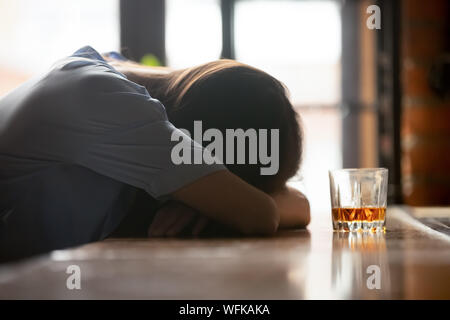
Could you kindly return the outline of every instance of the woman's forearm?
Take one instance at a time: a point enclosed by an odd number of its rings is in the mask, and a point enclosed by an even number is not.
[[[299,228],[304,227],[308,225],[310,221],[310,208],[308,199],[299,191],[295,189],[286,186],[282,191],[275,193],[271,195],[274,200],[277,206],[280,218],[279,227],[280,229],[285,228]]]
[[[171,68],[163,66],[147,66],[131,61],[122,61],[111,59],[106,57],[106,59],[110,65],[111,65],[118,71],[122,73],[127,74],[132,73],[140,77],[146,77],[156,75],[167,74],[173,71]]]
[[[174,199],[185,204],[203,214],[207,217],[217,222],[228,226],[248,235],[268,235],[272,234],[277,230],[279,222],[279,215],[274,199],[267,194],[247,183],[227,170],[222,170],[204,177],[174,192],[172,195]]]

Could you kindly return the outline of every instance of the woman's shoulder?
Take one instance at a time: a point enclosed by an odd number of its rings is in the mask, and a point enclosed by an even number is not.
[[[63,119],[71,119],[71,121],[91,119],[121,125],[127,125],[143,121],[156,121],[167,120],[164,107],[158,100],[152,98],[144,87],[127,79],[126,76],[116,70],[94,52],[87,48],[58,62],[51,71],[39,81],[39,85],[34,87],[35,95],[40,99],[33,99],[41,105],[40,109],[45,108],[56,118]]]

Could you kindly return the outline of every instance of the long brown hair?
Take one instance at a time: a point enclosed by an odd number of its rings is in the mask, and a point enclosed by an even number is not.
[[[288,179],[296,174],[300,165],[302,153],[302,132],[299,122],[299,117],[294,110],[288,98],[286,89],[282,83],[268,74],[260,70],[233,60],[222,59],[204,64],[199,66],[150,76],[139,80],[147,89],[151,96],[161,101],[165,106],[169,119],[176,127],[186,129],[193,133],[193,125],[195,120],[202,120],[203,130],[210,128],[217,128],[225,135],[225,129],[279,129],[280,138],[279,143],[279,170],[274,176],[259,175],[262,164],[226,164],[228,169],[249,183],[267,192],[273,192],[280,189]]]

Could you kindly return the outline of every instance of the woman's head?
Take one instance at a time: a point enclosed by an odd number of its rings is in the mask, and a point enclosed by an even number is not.
[[[267,166],[258,160],[258,164],[226,164],[229,170],[256,187],[268,192],[272,192],[281,188],[289,178],[295,175],[299,167],[302,153],[302,135],[298,117],[287,97],[285,87],[277,80],[263,71],[232,60],[219,60],[195,67],[171,72],[156,79],[150,77],[145,84],[152,96],[158,99],[165,105],[169,119],[176,127],[186,129],[192,133],[194,129],[194,121],[202,121],[202,129],[216,128],[221,131],[225,138],[225,129],[269,129],[279,129],[279,171],[274,175],[261,175],[260,168]],[[248,144],[246,144],[246,152],[248,160]],[[222,157],[226,159],[226,149]],[[269,145],[267,150],[271,150]]]

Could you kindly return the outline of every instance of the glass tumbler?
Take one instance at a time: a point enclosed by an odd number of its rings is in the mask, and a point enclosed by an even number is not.
[[[387,192],[388,170],[384,168],[370,168],[368,169],[342,169],[329,171],[333,229],[336,231],[360,231],[385,232],[385,227]]]

